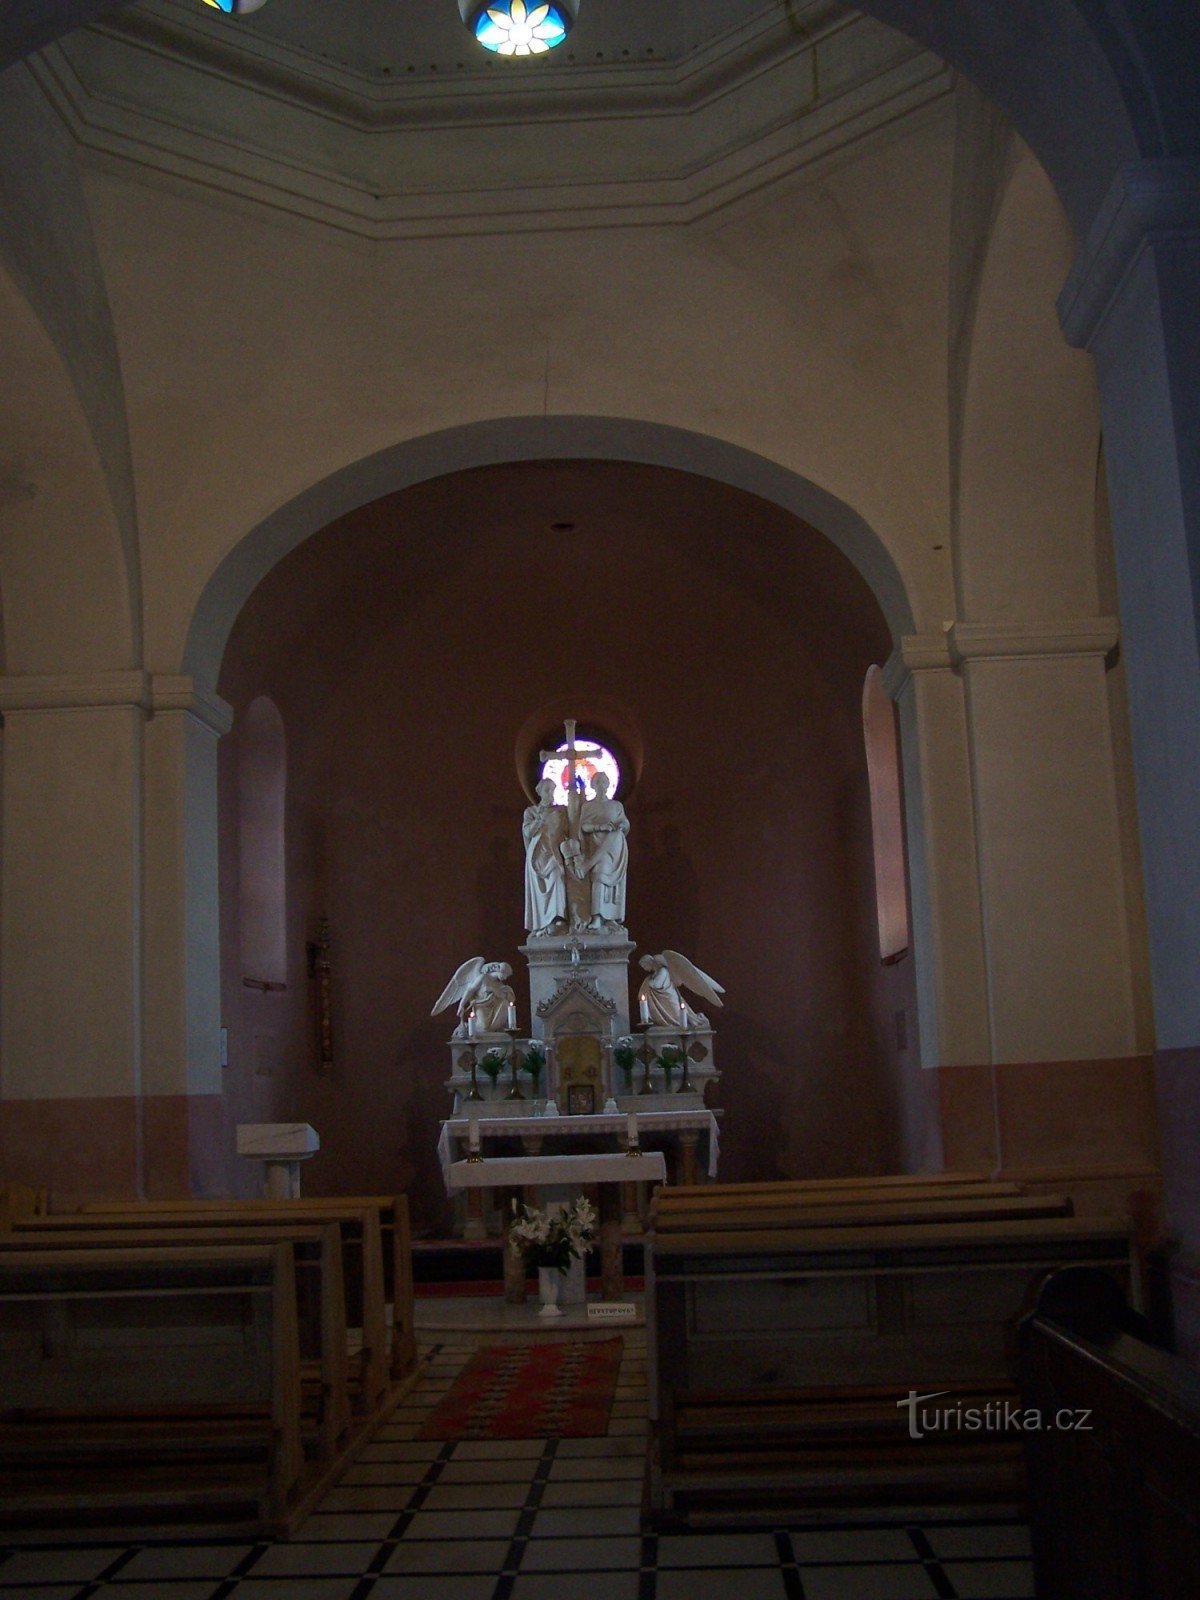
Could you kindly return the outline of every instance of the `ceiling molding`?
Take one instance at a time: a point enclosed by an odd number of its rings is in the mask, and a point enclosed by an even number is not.
[[[79,30],[31,62],[38,83],[79,144],[96,163],[155,181],[188,185],[373,241],[577,228],[685,225],[711,215],[942,99],[953,86],[949,68],[890,29],[836,5],[809,7],[821,20],[821,32],[749,24],[675,67],[651,64],[561,72],[543,91],[513,90],[486,74],[438,87],[378,80],[257,37],[236,53],[169,0],[144,15],[139,7],[102,26]],[[481,170],[481,148],[500,152],[491,169]]]

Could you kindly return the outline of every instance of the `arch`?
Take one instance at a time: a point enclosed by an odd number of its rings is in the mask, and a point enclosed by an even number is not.
[[[142,613],[140,556],[123,383],[107,292],[71,138],[23,66],[6,72],[0,102],[0,356],[7,380],[0,401],[0,513],[4,514],[5,599],[9,609],[10,670],[25,673],[123,668],[140,665]],[[87,574],[86,596],[64,594],[60,579],[65,564]]]
[[[1043,169],[1019,141],[994,185],[997,190],[967,310],[956,404],[957,440],[953,507],[958,613],[963,620],[996,623],[1094,615],[1098,604],[1093,527],[1099,420],[1094,363],[1062,340],[1055,313],[1055,297],[1070,265],[1072,246],[1068,222]]]
[[[469,424],[406,441],[365,458],[324,479],[277,510],[246,535],[218,566],[203,590],[190,624],[182,669],[207,689],[215,688],[226,641],[239,611],[266,573],[311,534],[354,509],[416,483],[481,466],[528,460],[614,460],[673,468],[749,491],[790,511],[825,535],[854,565],[872,589],[895,640],[913,629],[913,610],[898,569],[879,536],[855,510],[809,480],[741,447],[679,428],[621,417],[511,417]]]
[[[9,274],[0,266],[0,364],[6,379],[0,390],[0,480],[0,583],[3,589],[8,672],[18,674],[90,673],[126,669],[140,665],[140,607],[104,465],[73,383],[43,325]]]

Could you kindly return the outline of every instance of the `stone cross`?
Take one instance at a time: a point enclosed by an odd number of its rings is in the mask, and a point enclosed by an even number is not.
[[[543,762],[564,757],[567,765],[567,788],[568,801],[576,795],[576,767],[580,758],[599,756],[602,752],[597,747],[576,747],[576,719],[570,718],[564,721],[566,751],[552,750],[539,752],[539,759]]]

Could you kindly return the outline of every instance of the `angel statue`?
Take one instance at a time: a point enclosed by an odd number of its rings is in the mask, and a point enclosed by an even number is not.
[[[433,1017],[457,1002],[458,1023],[453,1037],[466,1037],[473,1031],[486,1033],[503,1032],[515,1025],[515,992],[505,980],[512,976],[512,967],[506,962],[487,962],[481,957],[474,957],[464,962],[455,973],[431,1011]],[[473,1016],[474,1030],[470,1025]]]
[[[675,950],[665,950],[656,955],[647,954],[640,959],[639,966],[649,974],[640,985],[638,996],[640,1019],[654,1025],[684,1027],[709,1027],[708,1017],[691,1008],[680,993],[681,988],[687,988],[715,1007],[722,1008],[723,987]]]

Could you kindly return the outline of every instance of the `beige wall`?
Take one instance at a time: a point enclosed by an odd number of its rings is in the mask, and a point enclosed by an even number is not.
[[[53,789],[52,760],[8,746],[5,802],[4,1092],[70,1098],[119,1092],[201,1096],[217,1090],[214,742],[222,717],[212,700],[221,642],[259,576],[348,502],[399,486],[359,469],[398,450],[419,461],[424,439],[486,423],[479,449],[506,460],[504,418],[523,418],[519,437],[588,417],[686,433],[699,453],[738,450],[807,498],[805,515],[868,572],[893,633],[892,689],[902,699],[922,1058],[928,1066],[1125,1057],[1145,1045],[1143,959],[1130,933],[1131,832],[1121,821],[1125,744],[1111,737],[1095,554],[1092,494],[1098,438],[1090,368],[1063,345],[1052,314],[1071,240],[1043,173],[984,118],[960,116],[947,79],[904,54],[878,69],[910,75],[870,123],[832,120],[775,133],[778,154],[704,204],[663,202],[636,216],[612,204],[585,217],[570,185],[541,189],[520,233],[496,211],[464,223],[461,194],[400,236],[354,234],[314,205],[290,215],[240,170],[202,185],[183,158],[136,167],[129,146],[78,120],[79,178],[119,370],[137,512],[137,541],[80,384],[9,278],[0,333],[20,375],[21,404],[4,396],[14,455],[0,506],[9,706],[34,698],[48,717],[63,707],[59,675],[136,667],[150,687],[129,699],[117,757],[90,745],[77,754],[103,792],[94,814],[81,820]],[[451,161],[461,135],[425,130],[420,151],[428,173]],[[59,185],[44,202],[80,233],[77,202]],[[63,892],[47,901],[28,866],[43,853]],[[55,1041],[91,1032],[103,1044],[65,1057]],[[932,1151],[931,1121],[904,1134],[905,1150]],[[119,879],[105,943],[94,936],[101,902]],[[58,960],[88,967],[86,983],[58,987]],[[602,616],[621,604],[619,583],[588,596]],[[1000,628],[1009,645],[980,662],[978,639]],[[653,119],[621,129],[653,155]],[[189,634],[205,606],[207,647],[188,657]],[[36,1026],[53,994],[54,1027]],[[117,715],[87,711],[89,730]]]

